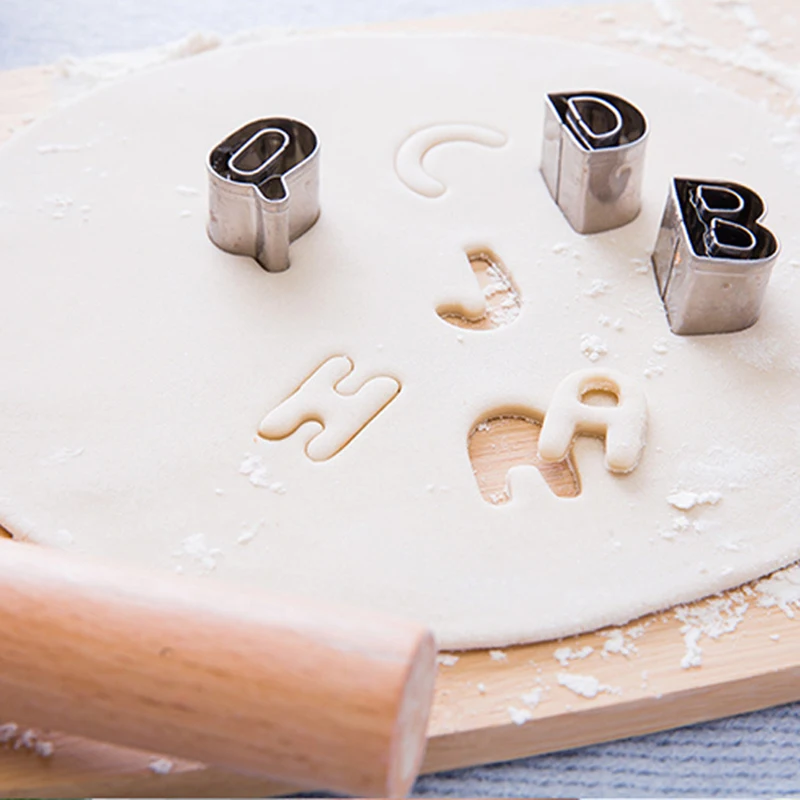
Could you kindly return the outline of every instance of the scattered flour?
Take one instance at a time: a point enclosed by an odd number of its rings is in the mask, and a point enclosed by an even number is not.
[[[671,528],[667,530],[660,530],[661,537],[668,540],[673,540],[681,534],[691,531],[698,532],[702,532],[702,525],[698,522],[690,520],[687,516],[682,514],[675,517],[672,522]]]
[[[15,751],[25,749],[33,752],[41,758],[50,758],[56,750],[52,742],[40,739],[40,733],[33,729],[20,729],[16,723],[11,722],[0,725],[0,744],[10,745]]]
[[[559,662],[562,667],[567,667],[569,662],[573,660],[581,660],[586,658],[594,652],[594,648],[588,645],[575,651],[569,647],[565,647],[559,648],[554,652],[553,657]]]
[[[718,490],[743,488],[757,480],[770,477],[774,472],[774,460],[765,454],[744,451],[733,447],[716,445],[712,447],[701,457],[694,457],[680,465],[679,477],[682,484],[704,485]]]
[[[253,486],[262,488],[266,488],[275,493],[281,495],[286,493],[286,487],[282,482],[274,480],[269,476],[266,466],[263,461],[262,457],[246,454],[239,468],[240,474],[246,475]]]
[[[261,457],[248,454],[246,454],[239,468],[240,474],[248,476],[250,481],[254,486],[263,487],[268,487],[270,480],[266,468]]]
[[[607,685],[601,684],[597,678],[593,676],[580,675],[571,673],[558,673],[557,680],[560,685],[581,696],[590,699],[595,698],[599,693],[604,692],[615,694],[620,694],[622,690]]]
[[[53,754],[55,750],[53,743],[49,741],[36,741],[34,748],[35,753],[42,758],[50,758]]]
[[[69,80],[66,88],[78,94],[96,86],[111,82],[145,69],[215,49],[223,43],[221,37],[212,33],[194,32],[177,41],[133,52],[110,54],[89,59],[65,58],[57,63],[58,77]]]
[[[32,729],[27,729],[19,733],[12,747],[16,750],[25,749],[34,750],[37,740],[37,733]]]
[[[655,340],[652,346],[654,352],[660,355],[664,355],[669,352],[669,348],[666,340],[662,338]]]
[[[490,650],[489,653],[490,658],[494,661],[507,661],[507,656],[505,652],[501,650]]]
[[[788,617],[794,619],[796,615],[796,608],[800,608],[800,565],[795,565],[778,572],[767,578],[756,583],[755,590],[758,595],[757,606],[765,608],[777,607]]]
[[[602,634],[606,639],[602,652],[604,656],[612,654],[621,655],[628,657],[636,653],[637,649],[635,645],[625,637],[625,632],[621,629],[614,629]]]
[[[521,302],[519,294],[504,271],[493,265],[489,265],[486,270],[488,282],[482,291],[487,302],[487,317],[494,327],[501,327],[514,321],[521,313]],[[457,340],[463,343],[463,335],[458,335]]]
[[[43,155],[47,155],[71,152],[77,152],[83,149],[83,145],[56,143],[39,145],[36,149],[39,154]]]
[[[600,358],[608,353],[608,348],[606,343],[599,337],[593,334],[584,333],[581,337],[580,344],[581,353],[592,362],[597,362]]]
[[[18,726],[14,723],[6,723],[0,725],[0,744],[6,744],[12,741],[18,733]]]
[[[481,682],[479,682],[476,687],[479,693],[483,695],[484,694],[486,694],[487,690],[485,684]]]
[[[591,298],[596,298],[608,292],[613,287],[610,283],[601,279],[594,279],[589,289],[584,291],[585,295]]]
[[[243,545],[248,543],[256,537],[265,524],[265,520],[261,520],[253,525],[245,526],[242,531],[236,539],[237,543]]]
[[[651,379],[662,376],[665,371],[664,365],[659,365],[649,364],[643,371],[643,376],[647,379]]]
[[[750,605],[748,596],[753,594],[752,589],[742,589],[686,606],[679,606],[674,611],[676,619],[682,623],[681,631],[686,649],[680,665],[684,669],[702,666],[702,649],[699,642],[703,636],[713,639],[717,639],[726,634],[734,632],[742,621]]]
[[[699,645],[699,641],[702,631],[698,628],[686,628],[684,634],[684,641],[686,649],[685,653],[680,663],[681,669],[688,669],[702,666],[702,651]]]
[[[218,548],[210,547],[206,543],[204,534],[198,533],[188,536],[183,539],[179,548],[173,553],[173,557],[181,558],[185,557],[196,564],[199,568],[201,574],[208,574],[216,568],[218,559],[222,554],[222,550]]]
[[[708,491],[700,493],[689,491],[679,491],[667,497],[667,502],[674,507],[682,511],[688,511],[699,505],[717,505],[723,497],[719,491]]]
[[[55,451],[40,462],[44,465],[59,465],[64,464],[82,455],[85,451],[83,447],[72,448],[64,447]]]
[[[510,706],[507,709],[509,715],[513,723],[520,726],[532,720],[533,715],[530,709],[521,709]]]
[[[533,710],[538,706],[542,699],[542,695],[543,691],[541,687],[537,687],[529,692],[522,694],[521,699],[524,704]]]
[[[176,185],[175,190],[179,195],[186,196],[197,196],[200,194],[200,190],[194,187],[183,185]]]
[[[148,767],[150,771],[158,775],[167,775],[173,770],[174,764],[171,760],[164,758],[158,758],[151,761]]]
[[[459,656],[452,654],[440,653],[436,658],[437,664],[448,667],[455,666],[459,660]]]

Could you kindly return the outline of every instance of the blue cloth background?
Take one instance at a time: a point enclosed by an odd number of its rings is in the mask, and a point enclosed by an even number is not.
[[[471,797],[752,797],[800,795],[800,704],[654,735],[552,755],[422,777],[415,789],[420,796]],[[0,0],[0,69],[51,63],[64,56],[91,56],[106,52],[136,49],[177,39],[194,30],[209,30],[224,34],[255,27],[323,27],[522,7],[564,4],[564,0],[395,0],[379,3],[363,0],[308,1],[292,0],[71,0]],[[572,4],[590,5],[593,0],[568,0]]]

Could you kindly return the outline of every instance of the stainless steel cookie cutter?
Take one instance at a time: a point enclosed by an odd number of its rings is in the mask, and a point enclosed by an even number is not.
[[[656,281],[673,332],[682,335],[725,333],[747,329],[758,320],[770,275],[780,250],[778,239],[759,223],[766,213],[764,201],[753,190],[738,183],[675,178],[672,182],[652,258]]]
[[[591,91],[547,94],[545,101],[545,117],[541,164],[541,171],[550,193],[574,229],[581,234],[597,233],[627,224],[638,215],[641,205],[641,191],[648,126],[645,116],[631,102],[612,94]]]
[[[287,118],[275,117],[250,122],[232,133],[210,151],[207,161],[209,180],[209,212],[208,235],[217,246],[228,252],[253,256],[266,271],[279,272],[289,268],[289,244],[313,226],[319,215],[319,141],[313,130],[302,122]]]

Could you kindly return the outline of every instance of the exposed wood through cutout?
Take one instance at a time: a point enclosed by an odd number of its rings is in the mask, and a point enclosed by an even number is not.
[[[2,527],[0,527],[0,538],[6,538],[11,539],[13,538],[12,534]]]
[[[456,306],[450,305],[441,307],[436,311],[443,320],[459,328],[484,331],[492,330],[508,325],[520,315],[522,304],[521,296],[512,279],[510,273],[499,258],[487,248],[467,253],[467,258],[485,298],[487,311],[478,318],[470,318]]]
[[[502,505],[510,501],[507,485],[507,473],[512,467],[526,465],[535,466],[555,495],[566,498],[579,496],[581,490],[579,474],[571,456],[560,462],[545,462],[538,455],[538,441],[542,424],[531,417],[520,415],[504,415],[490,418],[477,425],[470,435],[468,441],[468,452],[481,495],[486,501],[495,505]]]
[[[587,405],[606,407],[615,407],[619,405],[619,399],[617,395],[610,390],[602,389],[594,389],[584,393],[581,397],[581,402]]]

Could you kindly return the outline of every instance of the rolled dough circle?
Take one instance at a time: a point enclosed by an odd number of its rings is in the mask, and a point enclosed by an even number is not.
[[[797,451],[800,444],[800,307],[796,200],[799,184],[780,147],[781,122],[755,105],[674,69],[582,45],[534,38],[452,36],[300,38],[221,50],[139,74],[62,109],[0,149],[0,291],[4,299],[0,417],[0,520],[16,537],[145,565],[399,612],[431,624],[445,647],[499,646],[586,631],[738,585],[800,558]],[[732,335],[682,338],[670,333],[648,263],[671,178],[677,176],[738,180],[768,199],[766,224],[784,244],[761,319],[753,329]],[[205,154],[231,131],[251,120],[271,116],[300,118],[315,129],[322,143],[321,218],[291,249],[292,268],[282,274],[266,274],[252,259],[219,251],[206,237]],[[601,440],[579,437],[572,450],[583,490],[577,498],[556,497],[531,467],[510,472],[511,501],[497,506],[482,497],[470,463],[467,438],[479,422],[502,414],[544,415],[561,381],[587,367],[608,368],[641,384],[647,399],[647,440],[638,468],[624,476],[606,470]],[[623,229],[591,236],[576,235],[551,199],[538,171],[545,92],[593,88],[622,95],[646,112],[651,128],[641,215]],[[317,370],[355,370],[303,417],[347,430],[354,390],[379,375],[388,401],[332,458],[311,441],[322,426],[312,420],[282,440],[259,437],[259,423]],[[466,255],[488,250],[500,257],[522,299],[519,313],[495,330],[461,330],[435,312],[444,307],[479,313],[483,299]]]

